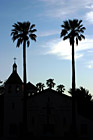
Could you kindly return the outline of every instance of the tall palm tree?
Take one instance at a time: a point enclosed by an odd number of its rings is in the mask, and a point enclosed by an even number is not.
[[[46,82],[46,83],[49,88],[50,89],[54,88],[55,85],[54,80],[55,79],[48,79]]]
[[[87,28],[83,27],[82,20],[74,19],[72,20],[68,20],[64,21],[62,25],[61,26],[62,28],[60,37],[63,37],[63,40],[65,40],[69,39],[70,44],[72,47],[72,94],[73,92],[72,101],[72,122],[73,120],[72,124],[73,130],[77,130],[74,128],[76,127],[75,124],[75,101],[74,97],[75,91],[75,61],[74,46],[75,41],[77,46],[78,45],[78,41],[82,41],[80,40],[85,39],[85,38],[84,34],[83,36],[84,30]]]
[[[26,120],[27,119],[26,116],[26,100],[27,96],[26,91],[26,79],[27,81],[26,76],[26,45],[28,48],[30,44],[30,40],[28,39],[34,40],[32,41],[36,41],[36,37],[37,37],[35,34],[35,32],[38,30],[34,29],[35,25],[35,24],[30,25],[32,24],[28,21],[26,22],[20,22],[14,23],[13,27],[12,25],[13,29],[11,30],[11,34],[13,42],[16,41],[17,41],[17,43],[16,47],[20,47],[21,44],[23,44],[23,74],[24,88],[24,118],[25,128],[27,124],[25,123],[27,123]]]
[[[57,87],[57,91],[62,94],[63,92],[64,94],[65,88],[64,87],[66,86],[62,85],[58,85]]]

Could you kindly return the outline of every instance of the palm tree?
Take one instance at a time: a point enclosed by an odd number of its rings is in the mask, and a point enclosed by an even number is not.
[[[57,87],[57,91],[62,94],[63,92],[64,94],[65,88],[64,87],[66,86],[62,85],[58,85]]]
[[[92,115],[91,114],[93,106],[93,101],[92,96],[88,89],[87,89],[83,87],[79,87],[81,88],[77,88],[75,92],[75,98],[77,102],[77,108],[79,113],[83,115],[87,114],[85,115],[91,118]],[[69,92],[72,97],[72,89],[71,89],[67,92]]]
[[[75,97],[77,101],[77,102],[81,103],[79,102],[84,103],[86,101],[87,102],[91,102],[92,100],[92,96],[89,92],[89,90],[84,88],[84,87],[81,86],[80,88],[76,88],[75,93]],[[72,97],[72,89],[71,89],[67,92],[69,92]]]
[[[45,87],[44,83],[42,83],[42,87],[41,85],[42,91],[43,91]]]
[[[32,24],[28,21],[26,22],[20,22],[14,23],[13,27],[12,25],[13,29],[11,30],[11,34],[13,42],[16,41],[17,41],[17,43],[16,47],[20,47],[21,44],[23,44],[23,74],[24,88],[24,117],[25,129],[26,127],[26,100],[27,96],[26,91],[26,79],[27,81],[26,76],[26,45],[28,48],[30,44],[30,40],[28,39],[34,40],[32,41],[36,41],[36,37],[38,37],[33,33],[37,31],[35,28],[34,30],[35,24],[30,25]]]
[[[74,51],[74,43],[75,41],[77,46],[78,45],[78,41],[82,41],[80,40],[85,39],[85,38],[84,34],[83,36],[84,30],[87,28],[83,27],[82,20],[74,19],[72,20],[67,20],[63,22],[63,25],[61,25],[62,29],[60,37],[63,37],[63,40],[65,40],[69,39],[70,44],[72,47],[72,92],[73,92],[72,96],[73,94],[72,99],[72,121],[73,129],[74,131],[76,126],[75,125],[75,102],[74,98],[75,90],[75,58],[74,54],[75,56]]]
[[[45,86],[44,85],[44,84],[40,82],[36,84],[36,86],[39,92],[43,91]]]
[[[54,88],[55,84],[53,81],[55,80],[53,79],[48,79],[46,82],[46,84],[49,88],[50,89]]]

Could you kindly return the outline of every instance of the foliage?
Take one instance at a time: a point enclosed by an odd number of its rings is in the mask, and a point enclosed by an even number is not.
[[[40,82],[36,84],[36,86],[39,92],[43,91],[45,86],[43,83]]]
[[[92,101],[92,96],[89,92],[89,90],[88,90],[83,87],[79,87],[81,88],[77,88],[75,91],[75,99],[80,102],[84,102],[83,101],[87,102]],[[72,94],[72,89],[71,89],[68,91],[71,95],[72,97],[73,92]]]
[[[54,88],[55,85],[54,80],[55,79],[48,79],[46,82],[46,84],[49,88],[50,89]]]
[[[16,40],[17,40],[17,45],[15,46],[19,47],[24,41],[25,39],[26,41],[27,47],[29,47],[30,43],[29,37],[32,41],[33,40],[36,41],[36,37],[38,37],[33,33],[37,31],[35,28],[34,30],[35,24],[32,24],[32,26],[28,20],[27,22],[23,22],[22,24],[22,22],[18,22],[13,25],[13,28],[11,34],[13,42]]]
[[[60,94],[64,93],[65,89],[65,86],[63,85],[58,85],[57,88],[58,93],[62,93]]]
[[[63,22],[65,24],[61,25],[62,29],[60,37],[63,37],[63,40],[65,40],[69,39],[70,45],[72,45],[73,41],[73,36],[75,40],[74,40],[76,43],[77,46],[78,44],[78,40],[81,41],[83,39],[85,39],[85,36],[83,35],[84,31],[86,28],[82,26],[84,25],[80,23],[82,23],[82,20],[75,19],[73,20],[68,20],[67,22],[67,20]]]

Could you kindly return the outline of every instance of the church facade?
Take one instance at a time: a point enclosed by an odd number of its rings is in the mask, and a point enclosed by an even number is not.
[[[27,103],[27,125],[28,135],[31,137],[63,137],[70,136],[72,129],[72,101],[71,97],[63,94],[59,94],[57,91],[50,89],[46,89],[39,93],[37,92],[37,88],[32,84],[29,82],[26,87],[27,89],[28,94]],[[4,103],[4,113],[3,138],[6,139],[12,138],[17,138],[23,134],[23,96],[24,98],[23,91],[23,83],[17,72],[17,66],[15,62],[13,65],[13,69],[11,74],[7,80],[5,84]],[[84,139],[92,140],[93,136],[93,120],[91,120],[81,115],[80,115],[77,110],[76,117],[77,134],[79,138]]]

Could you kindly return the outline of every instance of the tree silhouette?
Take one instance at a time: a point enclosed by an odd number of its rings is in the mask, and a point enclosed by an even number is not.
[[[43,92],[45,86],[42,82],[42,88],[41,86]]]
[[[75,98],[79,103],[82,102],[82,103],[86,102],[87,103],[92,101],[92,95],[88,92],[90,91],[86,89],[83,87],[79,87],[81,88],[77,88],[75,91]],[[69,92],[72,97],[73,92],[72,94],[72,89],[71,89],[67,92]]]
[[[26,91],[26,79],[27,81],[26,76],[26,45],[28,48],[30,44],[30,40],[29,39],[36,41],[36,37],[38,37],[33,33],[37,31],[35,28],[34,30],[35,24],[33,24],[31,25],[29,21],[25,22],[20,22],[14,23],[13,27],[12,25],[13,29],[11,30],[11,34],[13,42],[16,41],[17,41],[16,47],[20,47],[21,44],[23,44],[23,73],[24,89],[24,119],[25,127],[24,125],[25,129],[25,133],[27,129],[27,118],[26,113],[27,115],[26,110],[26,100],[27,96]]]
[[[61,25],[62,29],[60,37],[63,37],[63,40],[65,40],[69,39],[70,44],[72,47],[72,93],[73,91],[72,98],[72,127],[74,128],[72,128],[75,133],[76,128],[75,124],[76,126],[75,113],[75,101],[74,97],[75,91],[75,60],[74,56],[75,58],[74,54],[75,56],[74,51],[74,43],[75,41],[77,46],[78,45],[78,41],[82,41],[80,40],[85,39],[84,35],[81,33],[84,33],[85,27],[83,27],[82,20],[74,19],[72,20],[67,20],[63,22],[63,25]]]
[[[53,81],[55,80],[53,79],[48,79],[46,82],[46,84],[49,88],[50,89],[54,88],[55,84]]]
[[[40,82],[36,84],[36,86],[39,92],[43,91],[45,86],[43,83]]]
[[[57,91],[62,94],[63,92],[64,94],[65,88],[64,87],[66,86],[62,85],[58,85],[57,87]]]
[[[77,102],[77,107],[78,111],[80,114],[85,116],[91,119],[92,117],[93,119],[92,107],[93,109],[93,102],[92,95],[88,92],[90,91],[86,89],[83,87],[79,87],[81,88],[77,88],[75,91],[75,98]],[[69,92],[72,97],[73,92],[72,94],[72,89],[71,89],[67,92]]]

